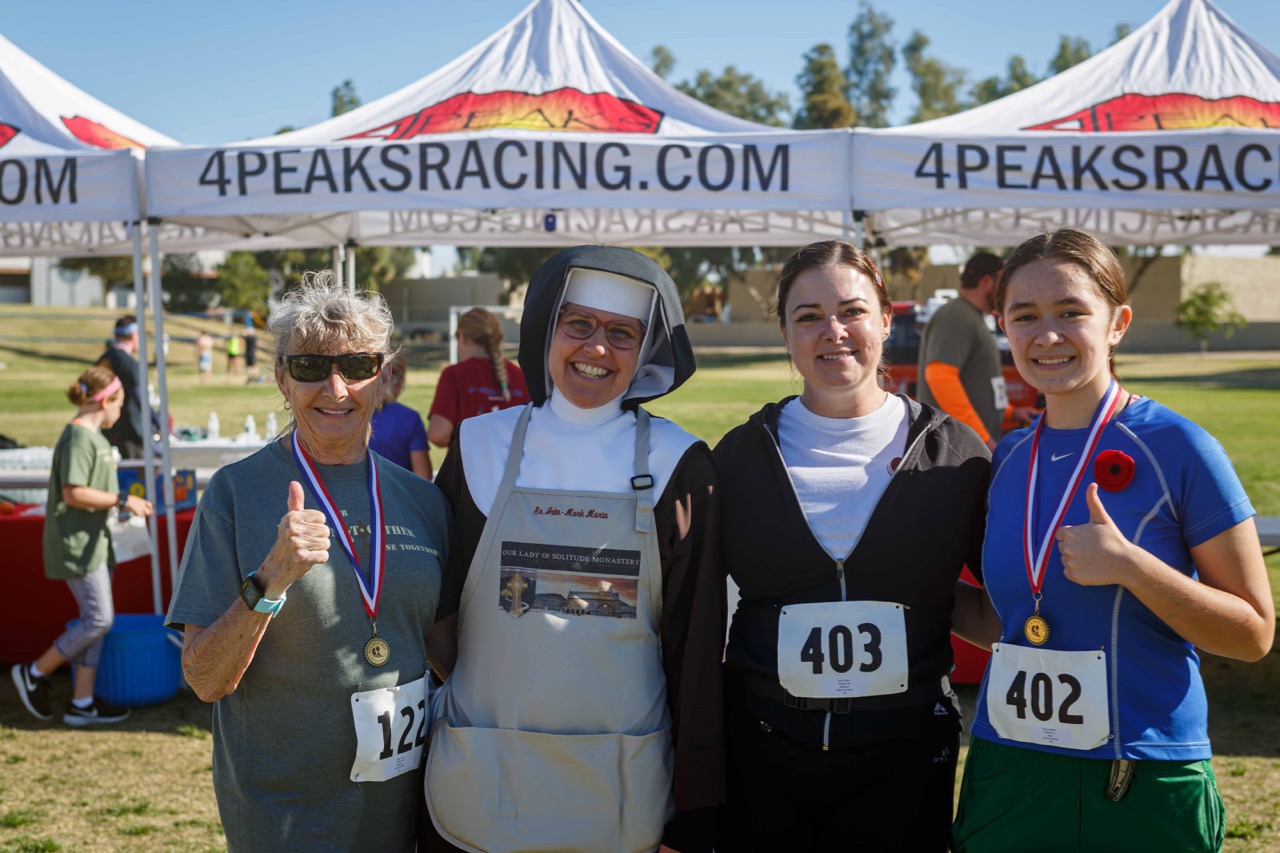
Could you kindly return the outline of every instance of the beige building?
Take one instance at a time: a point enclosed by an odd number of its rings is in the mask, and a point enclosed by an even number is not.
[[[449,310],[451,306],[495,306],[500,304],[503,292],[502,282],[496,274],[482,273],[436,278],[400,278],[384,285],[379,289],[395,319],[396,331],[406,338],[423,337],[447,340],[449,327]],[[500,318],[505,335],[511,340],[517,325],[505,318]]]
[[[1218,282],[1234,298],[1235,308],[1249,323],[1228,339],[1218,336],[1210,341],[1211,350],[1280,349],[1280,256],[1247,258],[1198,255],[1159,256],[1138,273],[1144,259],[1122,258],[1130,287],[1135,319],[1122,347],[1129,352],[1194,351],[1200,344],[1174,325],[1177,304],[1203,283]],[[744,281],[732,281],[728,290],[729,324],[690,324],[690,337],[695,345],[780,345],[776,318],[771,312],[777,272],[770,270],[751,270]],[[927,266],[921,280],[912,288],[890,287],[895,300],[923,301],[938,290],[959,288],[958,266]]]

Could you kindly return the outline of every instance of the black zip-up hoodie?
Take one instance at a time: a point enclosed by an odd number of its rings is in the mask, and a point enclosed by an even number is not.
[[[851,713],[833,714],[826,734],[826,712],[785,707],[777,677],[777,628],[782,604],[842,601],[839,567],[810,531],[778,447],[779,413],[792,398],[769,404],[723,438],[713,453],[722,494],[722,557],[742,596],[733,618],[725,661],[728,684],[760,719],[802,743],[821,747],[827,736],[833,748],[916,731],[916,713],[900,713],[911,707],[928,714],[944,693],[941,679],[951,671],[950,620],[956,579],[965,564],[979,577],[990,461],[989,450],[971,429],[929,406],[907,399],[910,423],[905,454],[850,555],[843,562],[846,600],[890,601],[905,604],[910,683],[906,693],[853,699]]]

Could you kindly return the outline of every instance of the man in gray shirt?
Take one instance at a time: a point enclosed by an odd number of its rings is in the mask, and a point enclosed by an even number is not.
[[[1001,425],[1006,415],[1029,422],[1035,415],[1035,410],[1025,407],[1015,409],[1009,404],[998,351],[994,337],[984,321],[991,311],[994,290],[1004,262],[998,257],[988,252],[979,252],[970,258],[962,271],[960,296],[935,311],[925,326],[920,344],[917,381],[919,399],[971,427],[993,450],[1002,434]]]

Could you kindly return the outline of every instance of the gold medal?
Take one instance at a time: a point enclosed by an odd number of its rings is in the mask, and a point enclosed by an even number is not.
[[[1045,619],[1037,612],[1027,619],[1024,625],[1024,633],[1028,641],[1037,646],[1040,646],[1046,643],[1049,637],[1049,628]]]
[[[388,662],[390,654],[388,643],[380,637],[375,634],[365,645],[363,651],[366,661],[371,665],[377,667],[383,666]]]

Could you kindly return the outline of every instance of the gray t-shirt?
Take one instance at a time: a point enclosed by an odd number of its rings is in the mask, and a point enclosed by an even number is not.
[[[918,377],[918,398],[925,403],[941,409],[926,380],[925,369],[929,363],[940,362],[958,368],[961,384],[971,404],[992,437],[999,440],[1003,415],[1003,405],[997,409],[993,379],[1002,377],[999,352],[992,334],[986,325],[981,311],[965,299],[955,297],[936,311],[925,326],[919,350]]]
[[[364,662],[363,648],[372,633],[352,567],[335,536],[329,562],[315,566],[288,590],[286,603],[272,621],[236,691],[214,703],[213,719],[215,792],[230,851],[412,851],[421,796],[421,772],[407,772],[389,781],[357,784],[349,779],[357,743],[350,701],[353,693],[414,682],[426,673],[426,634],[434,623],[443,563],[447,558],[449,522],[446,500],[433,484],[376,456],[385,516],[386,562],[377,631],[390,645],[390,661],[378,669]],[[169,624],[209,626],[238,600],[242,578],[259,567],[275,541],[292,480],[303,482],[307,508],[318,509],[285,442],[276,441],[252,456],[216,472],[197,508],[168,619]],[[317,466],[355,541],[359,558],[367,568],[370,511],[366,463],[349,466]]]

